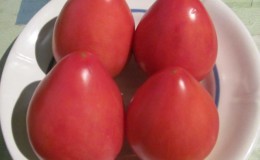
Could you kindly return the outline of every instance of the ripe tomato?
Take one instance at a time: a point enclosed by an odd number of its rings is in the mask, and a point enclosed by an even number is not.
[[[216,60],[217,52],[217,37],[215,29],[211,20],[207,12],[199,0],[157,0],[144,16],[137,27],[134,40],[134,51],[136,59],[143,70],[150,74],[154,73],[164,68],[171,66],[175,66],[184,68],[190,72],[197,80],[201,80],[211,71]]]
[[[219,123],[218,113],[214,102],[212,98],[199,82],[192,77],[188,72],[180,68],[170,68],[159,72],[150,77],[136,92],[132,101],[129,106],[127,113],[126,128],[126,132],[128,140],[133,149],[140,158],[144,160],[183,160],[185,159],[200,160],[204,159],[210,152],[214,146],[218,135]]]
[[[34,93],[30,103],[27,117],[28,131],[30,141],[34,149],[39,156],[44,159],[63,160],[85,159],[90,160],[114,160],[121,148],[123,140],[124,121],[123,114],[124,115],[122,98],[119,90],[111,77],[101,65],[95,56],[89,53],[74,52],[67,56],[56,64],[46,77],[42,80]]]
[[[125,0],[69,0],[65,5],[57,19],[54,29],[53,44],[53,50],[55,59],[58,61],[66,55],[74,51],[88,51],[97,55],[101,62],[112,76],[116,76],[122,70],[126,63],[129,55],[134,29],[134,20],[130,10]]]

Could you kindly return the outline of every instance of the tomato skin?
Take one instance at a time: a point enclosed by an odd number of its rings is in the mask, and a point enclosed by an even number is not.
[[[129,55],[135,26],[133,17],[129,8],[125,0],[75,0],[70,0],[65,5],[57,19],[54,29],[53,42],[53,51],[56,62],[66,55],[74,51],[87,51],[96,54],[104,66],[113,77],[119,74],[127,62]]]
[[[159,72],[150,77],[136,92],[129,106],[126,119],[126,132],[128,140],[133,149],[142,160],[170,160],[174,159],[179,160],[202,160],[208,155],[214,146],[218,135],[219,125],[219,119],[217,110],[213,100],[206,90],[186,71],[180,68],[170,68]]]
[[[52,160],[56,160],[60,159],[65,160],[86,159],[91,160],[114,160],[122,147],[124,124],[124,115],[122,98],[119,90],[111,77],[99,62],[94,54],[75,52],[67,56],[56,64],[56,65],[40,83],[35,92],[31,100],[27,116],[28,132],[31,143],[37,154],[44,159]]]
[[[141,20],[136,29],[134,40],[134,52],[137,61],[143,70],[150,74],[152,74],[164,68],[172,66],[185,68],[187,70],[198,80],[202,80],[212,69],[217,57],[217,35],[213,24],[207,12],[199,0],[159,0],[154,3]]]

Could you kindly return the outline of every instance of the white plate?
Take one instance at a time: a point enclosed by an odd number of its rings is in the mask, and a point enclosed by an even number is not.
[[[256,47],[249,33],[245,27],[236,16],[224,3],[219,0],[204,0],[203,2],[214,23],[217,33],[219,46],[216,66],[219,68],[206,79],[204,85],[215,98],[218,103],[218,109],[220,116],[220,131],[217,143],[213,150],[207,159],[216,160],[243,160],[247,158],[251,151],[259,131],[260,113],[259,103],[260,97],[260,57]],[[38,81],[42,79],[45,75],[44,71],[48,66],[51,60],[51,55],[47,53],[50,46],[50,42],[51,32],[54,22],[53,18],[57,16],[66,0],[52,0],[37,13],[28,24],[17,39],[11,51],[6,63],[2,76],[0,91],[0,111],[1,125],[5,141],[13,159],[17,160],[30,159],[35,159],[27,139],[25,121],[27,105]],[[132,61],[128,66],[125,71],[117,81],[125,95],[125,100],[128,101],[138,85],[145,79]],[[126,0],[133,12],[137,25],[145,10],[152,4],[154,0]],[[138,82],[126,81],[126,78],[139,79],[135,76],[141,76]],[[132,70],[138,70],[135,72],[127,73]],[[42,54],[46,51],[46,55]]]

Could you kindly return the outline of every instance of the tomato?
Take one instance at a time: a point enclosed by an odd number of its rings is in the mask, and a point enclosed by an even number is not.
[[[164,68],[171,66],[175,66],[184,68],[190,72],[197,80],[202,80],[212,69],[217,57],[217,35],[213,24],[207,12],[199,0],[159,0],[154,3],[141,20],[137,27],[134,39],[134,50],[136,59],[143,70],[150,74],[152,74]]]
[[[216,142],[219,128],[219,119],[217,110],[213,99],[197,80],[195,80],[191,74],[185,70],[180,68],[167,68],[151,76],[136,92],[128,108],[126,120],[126,134],[129,142],[136,154],[143,160],[185,160],[183,159],[202,160],[211,152]]]
[[[113,77],[119,74],[125,65],[129,56],[134,30],[134,20],[130,10],[125,0],[69,0],[65,5],[58,17],[54,27],[53,44],[53,53],[57,62],[66,55],[74,51],[88,51],[94,54],[96,54],[104,66]]]
[[[96,160],[114,160],[121,148],[123,143],[124,117],[123,104],[120,91],[111,77],[99,62],[95,55],[90,53],[74,52],[65,57],[55,65],[53,69],[48,74],[39,84],[30,102],[29,108],[27,116],[28,132],[30,141],[35,151],[41,158],[51,160],[73,160],[77,159]]]

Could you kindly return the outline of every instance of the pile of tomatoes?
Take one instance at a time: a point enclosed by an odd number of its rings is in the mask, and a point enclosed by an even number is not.
[[[211,71],[215,63],[217,55],[217,38],[214,26],[207,12],[199,0],[157,0],[144,15],[136,28],[133,16],[125,0],[69,0],[63,8],[55,24],[53,39],[53,49],[54,57],[57,63],[41,82],[35,91],[30,103],[27,118],[29,140],[34,150],[41,159],[81,160],[111,160],[119,158],[126,159],[160,160],[201,160],[209,155],[216,143],[219,127],[219,119],[217,110],[213,99],[200,83]],[[130,103],[124,106],[122,95],[114,79],[123,71],[131,56],[132,52],[136,62],[147,76],[146,80],[135,92]],[[136,156],[119,154],[125,141],[130,146]]]

